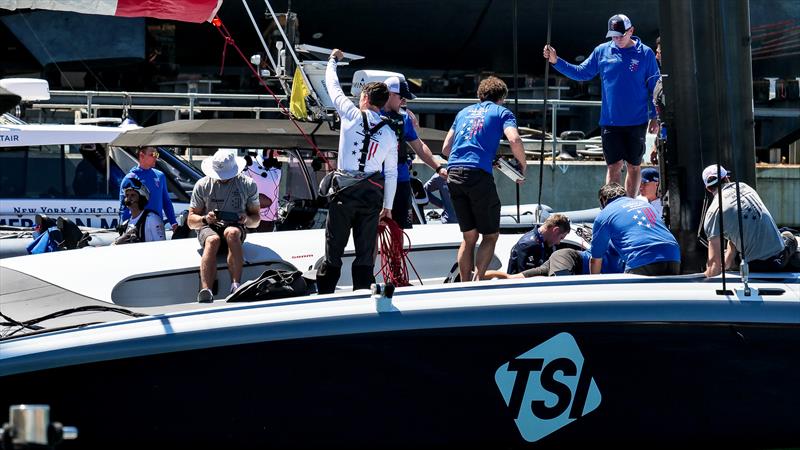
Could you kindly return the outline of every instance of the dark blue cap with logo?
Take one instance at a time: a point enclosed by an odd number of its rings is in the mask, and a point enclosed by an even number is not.
[[[648,167],[641,170],[641,183],[654,182],[658,182],[660,177],[659,178],[659,173],[657,169],[653,167]]]
[[[626,15],[622,14],[618,14],[611,17],[608,22],[608,31],[606,37],[609,38],[609,37],[622,36],[626,31],[632,27],[632,24],[630,20]]]

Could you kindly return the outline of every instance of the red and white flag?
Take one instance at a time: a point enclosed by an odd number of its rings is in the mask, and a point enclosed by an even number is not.
[[[222,0],[0,0],[0,9],[14,10],[19,9],[39,9],[69,11],[87,14],[110,15],[121,17],[148,17],[198,23],[212,20],[222,3]]]

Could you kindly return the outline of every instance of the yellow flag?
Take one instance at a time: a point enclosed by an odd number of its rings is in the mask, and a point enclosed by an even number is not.
[[[306,96],[310,95],[309,90],[304,81],[299,68],[296,68],[293,78],[292,87],[290,98],[290,113],[296,118],[305,120],[308,116],[305,99]]]

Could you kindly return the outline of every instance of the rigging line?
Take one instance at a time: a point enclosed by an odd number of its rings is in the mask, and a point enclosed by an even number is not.
[[[721,164],[722,158],[722,142],[716,145],[717,153],[716,171],[717,173],[717,184],[718,214],[720,227],[719,231],[720,249],[720,263],[722,279],[722,290],[716,292],[719,294],[730,294],[731,292],[727,290],[726,278],[725,255],[725,248],[722,192]],[[722,92],[722,87],[720,82],[722,62],[720,52],[721,46],[719,40],[720,33],[721,33],[719,21],[712,21],[711,46],[717,50],[714,55],[715,94],[718,105],[714,110],[715,123],[718,130],[721,118],[720,115]],[[715,2],[708,2],[708,7],[709,17],[719,17],[718,12],[714,7]],[[720,138],[719,133],[716,138]]]
[[[541,204],[543,180],[544,154],[544,147],[547,125],[547,109],[549,82],[549,74],[550,62],[548,57],[546,61],[543,88],[543,107],[540,150],[538,194],[536,210],[536,220],[541,223],[541,217],[542,209]],[[547,21],[547,25],[546,46],[550,47],[551,33],[551,28],[553,12],[553,0],[548,0]]]
[[[740,184],[738,180],[735,183],[737,205],[738,227],[739,225],[740,247],[742,248],[738,249],[741,255],[742,263],[741,261],[740,275],[745,287],[745,295],[750,296],[750,290],[748,284],[749,270],[747,260],[746,262],[745,243],[743,233],[743,225],[742,208],[740,192]]]
[[[309,91],[311,95],[317,103],[317,105],[323,105],[323,102],[320,100],[312,86],[299,59],[296,54],[288,38],[280,24],[278,19],[273,10],[269,0],[264,0],[269,11],[272,16],[277,28],[286,44],[286,48],[291,55],[301,75],[305,84],[309,87]],[[289,18],[287,17],[287,23]]]
[[[75,89],[71,84],[68,78],[62,70],[49,51],[47,47],[41,40],[36,32],[31,26],[26,17],[26,14],[19,14],[25,23],[27,27],[31,32],[36,40],[42,48],[50,60],[71,90]]]
[[[249,17],[259,39],[272,66],[274,72],[277,76],[279,67],[273,58],[260,30],[255,20],[247,3],[247,0],[242,0],[242,3]]]
[[[318,153],[330,170],[334,170],[333,166],[318,147],[300,126],[294,118],[292,118],[290,113],[263,79],[259,75],[257,71],[247,57],[243,53],[234,40],[220,18],[217,15],[212,22],[215,27],[223,38],[233,47],[240,56],[246,65],[256,77],[261,85],[272,95],[281,111],[297,129],[314,151]]]
[[[517,121],[519,118],[519,113],[518,108],[519,102],[518,79],[518,0],[513,0],[512,44],[513,52],[513,68],[514,76],[513,85],[515,94],[514,97],[514,115]],[[520,221],[520,187],[519,183],[515,183],[516,203],[516,218],[518,224]],[[524,154],[524,147],[523,149],[523,156]]]

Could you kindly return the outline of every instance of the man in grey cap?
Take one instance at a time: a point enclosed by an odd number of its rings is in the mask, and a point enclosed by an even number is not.
[[[755,190],[743,182],[738,182],[739,193],[737,202],[736,183],[731,182],[728,171],[724,167],[713,164],[703,169],[702,178],[707,191],[714,196],[704,217],[704,229],[708,239],[708,253],[706,277],[716,276],[723,270],[720,262],[722,235],[728,240],[724,264],[726,269],[732,269],[737,252],[741,252],[751,272],[779,272],[791,269],[790,262],[798,247],[796,239],[791,233],[779,231],[771,215]],[[724,230],[721,231],[718,196],[722,191],[722,203]],[[742,216],[742,230],[740,230],[738,216],[740,208]]]
[[[628,169],[624,186],[628,197],[635,197],[639,188],[640,166],[645,150],[646,132],[657,133],[658,123],[652,102],[654,87],[661,76],[654,52],[637,37],[633,36],[634,28],[629,18],[622,13],[609,18],[607,37],[613,39],[596,47],[589,57],[579,65],[573,65],[558,57],[555,48],[545,44],[543,55],[561,74],[578,81],[587,81],[600,74],[602,88],[600,125],[604,156],[607,164],[606,183],[621,183],[621,170],[624,162]]]
[[[392,120],[392,128],[396,133],[398,141],[398,169],[397,188],[392,210],[392,218],[403,228],[412,228],[411,212],[411,197],[410,168],[413,155],[409,155],[405,144],[409,145],[420,158],[440,176],[446,178],[446,169],[435,160],[429,147],[419,137],[415,129],[410,111],[404,108],[406,100],[411,100],[417,97],[410,92],[407,81],[396,76],[391,76],[384,81],[389,90],[389,98],[381,111]]]
[[[201,303],[209,303],[213,301],[212,287],[216,278],[216,257],[218,252],[227,247],[227,263],[231,280],[230,293],[235,292],[241,281],[243,262],[243,253],[242,244],[246,235],[246,227],[254,228],[258,226],[260,221],[259,197],[257,187],[251,178],[240,174],[246,164],[245,160],[236,156],[235,151],[219,149],[213,156],[203,161],[202,170],[206,176],[197,181],[193,190],[189,211],[188,224],[191,229],[197,230],[198,239],[203,249],[200,268],[201,288],[196,300]]]

